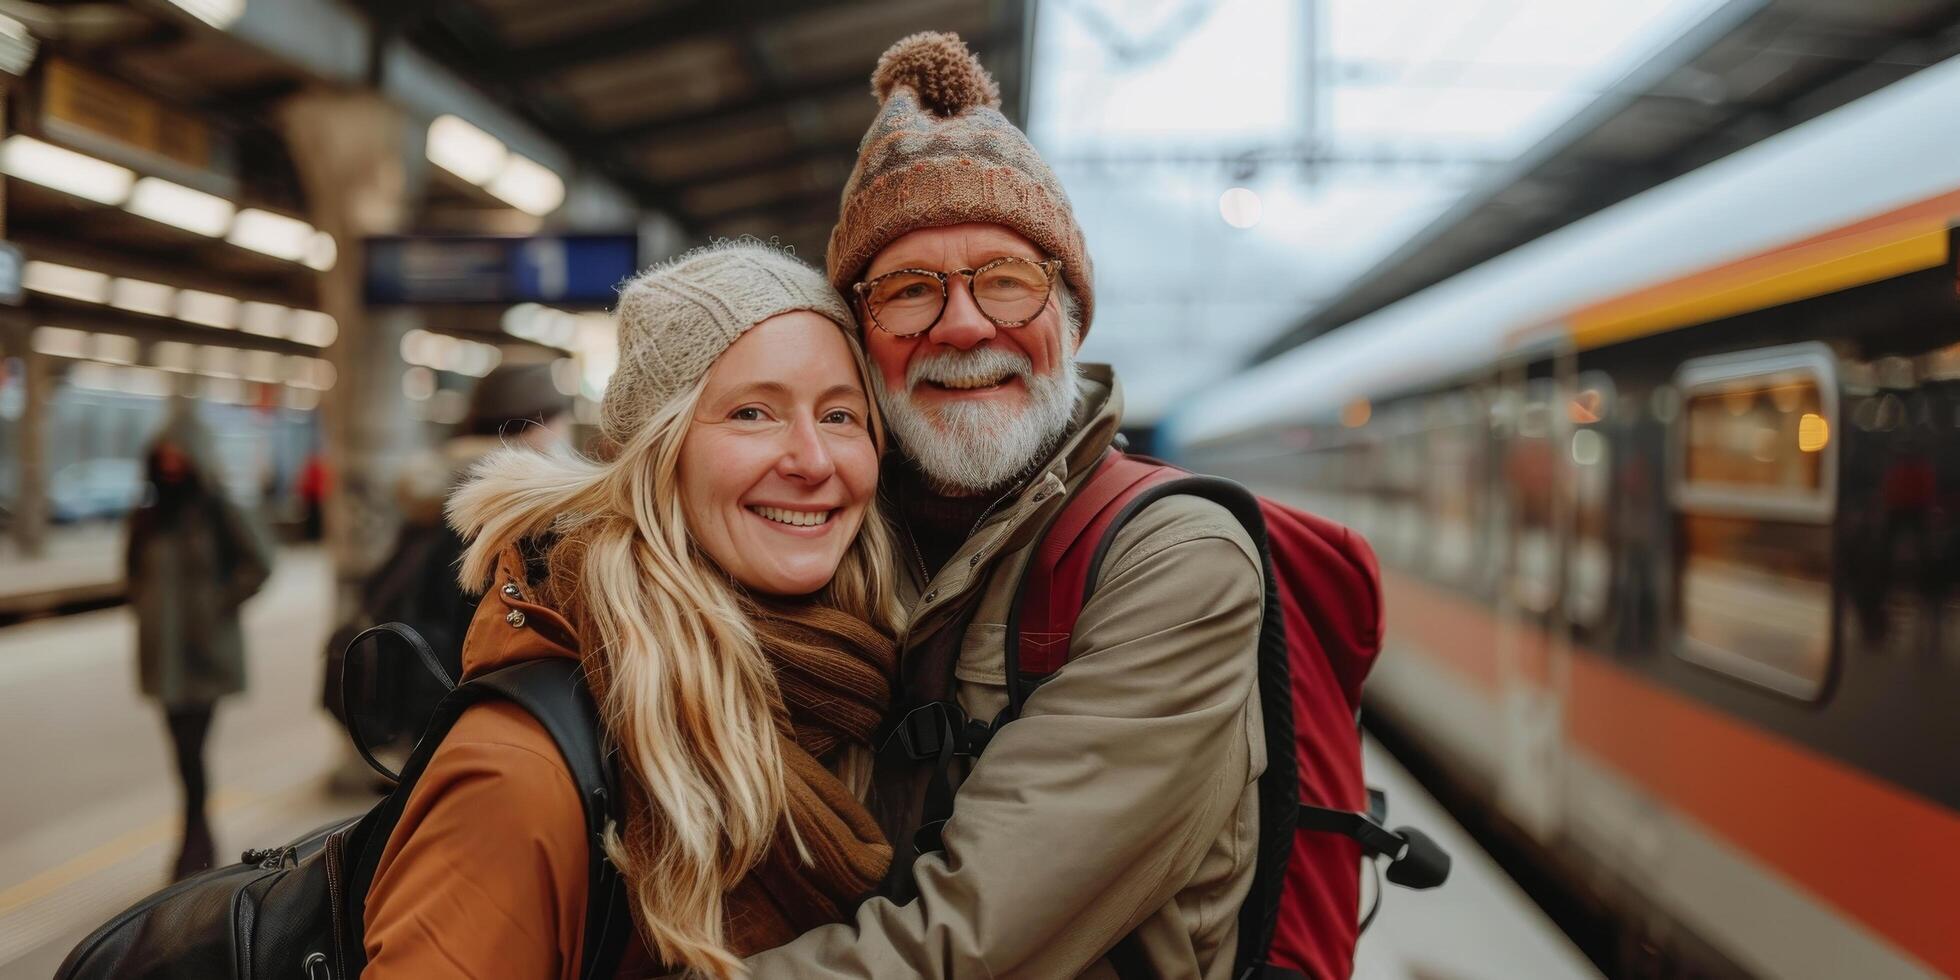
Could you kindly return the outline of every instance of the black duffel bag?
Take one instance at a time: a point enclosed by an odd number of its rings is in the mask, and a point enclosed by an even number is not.
[[[357,734],[354,744],[369,762],[399,782],[393,791],[365,815],[319,829],[283,847],[246,851],[238,864],[211,869],[164,888],[121,913],[83,940],[62,963],[55,980],[286,980],[353,980],[365,965],[362,926],[366,896],[382,852],[416,782],[444,736],[469,704],[502,699],[523,707],[547,729],[568,765],[584,807],[590,848],[588,905],[581,978],[611,977],[630,930],[622,884],[601,843],[617,795],[613,769],[602,754],[598,716],[577,662],[560,658],[516,663],[455,687],[443,698],[399,775],[386,772]],[[404,642],[447,684],[432,652],[414,631],[391,622],[365,632],[349,646],[388,635]]]

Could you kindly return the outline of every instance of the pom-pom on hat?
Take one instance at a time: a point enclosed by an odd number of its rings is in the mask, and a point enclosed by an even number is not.
[[[828,318],[848,333],[856,330],[849,308],[818,272],[783,249],[746,237],[696,249],[643,271],[622,285],[615,315],[618,332],[618,365],[608,385],[601,406],[601,432],[616,445],[623,445],[665,404],[689,390],[747,329],[780,314],[806,309]]]
[[[999,87],[956,34],[927,32],[902,38],[882,55],[872,75],[872,90],[883,106],[860,145],[858,160],[843,192],[839,220],[830,237],[826,265],[831,284],[843,292],[860,279],[873,256],[892,241],[916,229],[972,222],[993,223],[1012,228],[1064,263],[1063,276],[1079,303],[1084,334],[1093,319],[1093,271],[1081,231],[1059,181],[1022,132],[1000,113]]]

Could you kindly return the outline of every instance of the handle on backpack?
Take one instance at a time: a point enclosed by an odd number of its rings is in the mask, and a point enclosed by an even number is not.
[[[341,659],[340,698],[347,721],[346,728],[357,751],[370,768],[392,780],[399,780],[400,774],[377,759],[357,723],[353,719],[351,691],[353,651],[366,641],[380,638],[384,633],[404,642],[416,654],[424,668],[449,692],[457,687],[427,642],[415,629],[398,622],[378,624],[363,631],[349,642]]]

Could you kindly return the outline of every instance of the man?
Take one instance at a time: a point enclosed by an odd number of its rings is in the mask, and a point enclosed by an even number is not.
[[[1257,833],[1255,783],[1265,764],[1254,669],[1263,586],[1254,544],[1224,508],[1190,497],[1169,497],[1142,510],[1115,539],[1072,637],[1070,662],[1029,695],[1018,719],[1000,727],[972,766],[955,765],[951,820],[922,834],[934,767],[882,752],[875,797],[902,870],[846,924],[826,927],[748,961],[759,977],[1181,977],[1228,978],[1233,968],[1237,912],[1253,876]],[[994,720],[1008,702],[1003,648],[1016,586],[1041,533],[1109,446],[1120,422],[1120,395],[1110,369],[1073,360],[1093,317],[1093,275],[1080,231],[1054,174],[998,109],[998,90],[956,36],[924,34],[902,40],[882,57],[872,80],[884,107],[863,143],[827,253],[830,280],[855,301],[882,408],[900,453],[886,471],[907,577],[903,685],[914,705],[950,692],[968,719]]]

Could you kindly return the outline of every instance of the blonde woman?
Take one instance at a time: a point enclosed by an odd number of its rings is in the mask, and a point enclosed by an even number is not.
[[[782,252],[751,242],[691,252],[626,284],[619,304],[620,364],[603,402],[602,428],[612,448],[603,462],[509,450],[486,459],[449,505],[451,521],[468,541],[461,581],[485,596],[464,643],[465,676],[545,655],[582,658],[620,761],[626,816],[607,847],[627,886],[635,929],[617,976],[686,970],[720,978],[742,974],[739,958],[845,916],[885,873],[891,851],[858,799],[869,773],[869,737],[889,705],[895,616],[892,547],[874,506],[881,435],[848,309],[818,273]],[[586,900],[587,842],[578,792],[549,735],[522,709],[499,702],[469,707],[443,742],[414,790],[379,864],[364,913],[368,979],[451,977],[572,978],[579,973]]]

